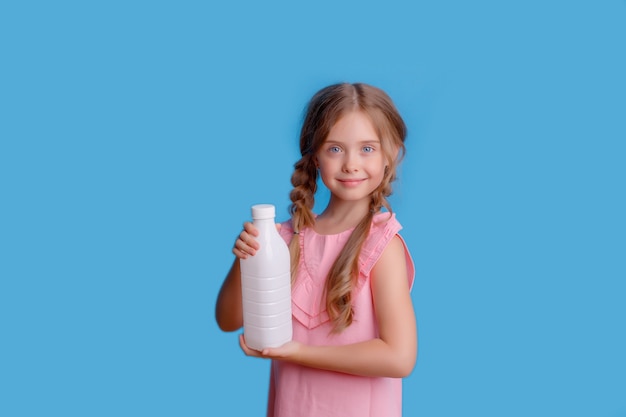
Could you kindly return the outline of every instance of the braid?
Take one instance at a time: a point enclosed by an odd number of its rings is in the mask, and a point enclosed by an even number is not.
[[[371,207],[376,213],[384,206],[389,212],[393,212],[392,211],[391,207],[386,197],[392,194],[391,182],[395,180],[395,169],[390,169],[387,167],[385,167],[385,171],[383,179],[381,183],[377,189],[372,193],[371,197],[372,197]]]
[[[359,275],[359,255],[363,244],[369,234],[373,217],[376,211],[373,198],[368,213],[357,225],[330,270],[326,282],[326,308],[330,318],[333,323],[333,332],[338,333],[342,331],[352,323],[354,313],[352,306],[352,291]]]
[[[292,217],[292,226],[295,234],[289,245],[291,257],[291,274],[292,284],[295,280],[297,267],[299,262],[300,254],[300,248],[299,239],[297,234],[306,227],[314,226],[315,219],[313,214],[314,198],[317,186],[317,171],[311,155],[305,155],[294,165],[295,169],[292,175],[291,181],[294,188],[290,193],[291,204],[289,210]]]

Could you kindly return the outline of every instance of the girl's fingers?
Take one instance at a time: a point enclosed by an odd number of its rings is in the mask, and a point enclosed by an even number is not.
[[[235,247],[233,248],[233,252],[237,257],[245,259],[249,256],[253,256],[256,252],[256,250],[248,245],[244,242],[242,240],[238,239],[235,243]]]
[[[247,245],[257,250],[259,246],[255,238],[258,234],[258,231],[251,223],[247,222],[244,225],[244,230],[240,233],[239,238]]]
[[[244,353],[248,356],[257,357],[262,357],[262,353],[258,351],[250,348],[246,345],[244,335],[240,333],[239,339],[239,343],[240,347]]]
[[[249,255],[249,254],[242,251],[236,248],[233,248],[232,252],[237,258],[242,259],[247,259]]]
[[[245,222],[244,225],[244,230],[240,234],[237,239],[233,248],[233,252],[237,257],[241,259],[245,259],[249,256],[253,256],[259,248],[259,245],[255,238],[258,234],[258,230],[249,222]]]
[[[245,222],[243,226],[244,226],[244,231],[253,236],[258,236],[258,229],[250,222]]]

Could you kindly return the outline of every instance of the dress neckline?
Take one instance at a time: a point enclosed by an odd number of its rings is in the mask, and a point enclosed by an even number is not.
[[[326,237],[333,237],[340,236],[349,232],[352,232],[355,228],[356,227],[352,227],[350,228],[337,233],[321,233],[317,232],[314,228],[309,228],[312,233],[313,234],[317,236]]]
[[[347,229],[340,232],[334,233],[330,233],[326,234],[317,232],[312,226],[308,228],[314,235],[324,237],[338,237],[344,234],[351,233],[357,227],[355,226]],[[376,213],[373,217],[373,221],[375,222],[383,215],[390,215],[389,219],[393,216],[392,213],[385,211],[386,212],[381,212]],[[316,214],[314,214],[314,218],[316,218],[319,216]]]

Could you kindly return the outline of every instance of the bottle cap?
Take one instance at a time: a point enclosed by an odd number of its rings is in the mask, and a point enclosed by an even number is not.
[[[260,204],[252,206],[252,219],[271,219],[275,218],[275,206],[271,204]]]

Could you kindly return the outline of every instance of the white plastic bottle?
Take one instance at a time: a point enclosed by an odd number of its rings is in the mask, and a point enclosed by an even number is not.
[[[271,347],[278,347],[292,339],[291,283],[290,270],[290,255],[287,245],[276,229],[275,222],[275,206],[268,204],[252,205],[252,217],[254,226],[258,229],[259,234],[256,238],[260,246],[255,255],[240,260],[244,333],[246,344],[251,348],[258,350]]]

